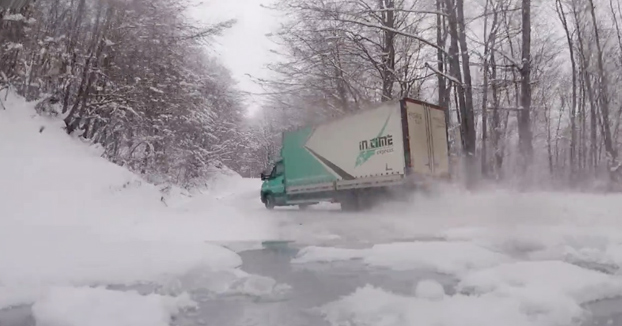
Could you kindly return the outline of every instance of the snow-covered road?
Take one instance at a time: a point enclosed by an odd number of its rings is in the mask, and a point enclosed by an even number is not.
[[[409,202],[388,203],[367,213],[341,213],[335,206],[321,205],[302,212],[294,208],[265,210],[259,200],[259,180],[244,179],[225,170],[216,171],[209,190],[187,196],[177,189],[163,197],[159,189],[124,169],[101,158],[97,149],[65,135],[55,120],[35,116],[31,106],[12,96],[0,117],[0,326],[39,326],[302,325],[360,326],[453,325],[588,325],[621,323],[622,273],[622,196],[568,193],[521,193],[499,190],[470,193],[457,189],[441,189],[433,196],[413,196]]]
[[[493,325],[499,322],[522,325],[515,320],[498,320],[512,316],[503,303],[496,304],[479,298],[470,303],[464,298],[451,302],[442,296],[455,298],[459,280],[451,276],[423,269],[397,271],[383,268],[369,268],[359,261],[340,262],[329,265],[309,263],[303,265],[291,263],[298,250],[290,243],[289,246],[273,246],[267,249],[246,251],[239,253],[244,261],[242,269],[257,275],[264,275],[273,279],[281,285],[287,284],[291,287],[281,286],[282,291],[255,291],[255,295],[241,294],[210,295],[207,291],[191,287],[190,296],[195,302],[193,308],[179,313],[169,324],[178,326],[203,325],[235,326],[240,325],[339,325],[347,319],[354,325],[476,325]],[[602,325],[618,325],[622,323],[620,312],[621,300],[606,300],[584,306],[589,314],[576,323],[564,323],[560,324],[589,326]],[[37,326],[30,307],[22,306],[0,312],[0,325]],[[153,322],[153,311],[140,309],[141,305],[129,301],[131,311],[111,311],[110,313],[126,312],[144,316],[141,323]],[[79,310],[71,310],[73,318],[64,317],[62,325],[98,324],[85,319]],[[254,289],[268,289],[276,284],[268,278],[255,278]],[[80,309],[102,306],[103,301],[87,302]],[[75,305],[75,301],[58,301],[57,309]],[[525,325],[537,325],[542,323],[523,320]],[[94,315],[101,320],[110,320],[110,316]],[[568,319],[567,312],[561,311],[559,317]],[[142,293],[151,293],[154,289],[143,289]],[[561,325],[552,321],[549,325]],[[519,321],[522,317],[514,315]]]
[[[299,252],[291,243],[286,246],[275,246],[260,250],[252,250],[241,253],[245,265],[241,267],[250,272],[271,277],[278,282],[291,285],[291,290],[277,300],[273,298],[247,298],[241,297],[200,302],[198,310],[189,315],[184,315],[177,321],[176,325],[197,325],[203,319],[207,325],[372,325],[521,325],[579,325],[586,326],[622,324],[622,316],[619,309],[622,299],[605,300],[581,305],[586,313],[574,321],[562,322],[573,317],[567,306],[548,311],[545,306],[533,306],[534,311],[525,310],[529,307],[525,302],[517,308],[508,298],[479,297],[457,294],[461,289],[461,282],[459,278],[423,267],[400,270],[388,268],[371,268],[364,263],[356,260],[335,262],[328,264],[318,263],[290,264]],[[563,290],[559,283],[540,289],[531,286],[534,295],[542,295],[539,303],[543,304],[553,292]],[[553,269],[551,273],[560,271]],[[577,284],[576,289],[582,288]],[[582,290],[589,290],[584,286]]]
[[[321,270],[307,278],[331,284],[322,279],[334,272],[335,266],[363,266],[340,277],[359,284],[341,297],[334,296],[318,306],[318,312],[332,325],[476,325],[587,325],[622,323],[620,306],[622,294],[622,239],[620,213],[622,209],[622,198],[618,196],[562,193],[519,193],[507,191],[468,193],[446,188],[441,194],[430,197],[415,197],[410,203],[391,203],[365,214],[345,214],[326,207],[304,212],[292,211],[275,212],[280,222],[280,234],[286,238],[295,239],[302,248],[290,262],[298,266],[312,265]],[[445,284],[445,292],[422,298],[416,295],[417,282],[424,277]],[[375,281],[365,274],[371,269],[387,272],[383,281]],[[400,272],[410,276],[410,284],[404,283],[401,288],[386,284],[400,281]],[[448,288],[447,277],[452,280]]]

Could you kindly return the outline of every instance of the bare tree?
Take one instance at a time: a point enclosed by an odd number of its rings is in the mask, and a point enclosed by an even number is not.
[[[598,72],[599,97],[601,118],[601,130],[604,141],[605,149],[608,155],[608,162],[612,176],[612,180],[615,180],[617,175],[617,171],[620,166],[618,159],[618,155],[617,150],[614,146],[611,133],[609,116],[610,118],[610,104],[607,75],[604,70],[603,55],[599,33],[599,29],[595,13],[594,0],[589,0],[589,9],[593,24],[597,54]]]
[[[577,100],[577,69],[575,59],[573,37],[569,28],[569,27],[561,0],[556,0],[556,10],[561,23],[565,32],[569,53],[572,72],[572,97],[570,111],[571,136],[570,143],[570,149],[569,158],[571,183],[574,183],[574,179],[577,171],[576,162],[577,129],[576,122]]]
[[[183,14],[189,5],[183,1],[169,0],[119,2],[111,1],[77,1],[53,0],[34,3],[17,13],[0,20],[0,77],[0,88],[9,87],[27,99],[41,101],[37,108],[40,113],[56,115],[65,122],[66,131],[80,136],[103,147],[105,157],[144,175],[154,181],[190,186],[204,181],[211,167],[224,163],[240,169],[234,152],[242,143],[241,125],[244,113],[233,80],[226,69],[200,49],[209,39],[234,23],[229,21],[203,27],[188,24]]]
[[[618,165],[617,150],[622,113],[622,97],[613,90],[622,87],[622,41],[618,20],[622,13],[615,1],[592,0],[586,3],[578,0],[557,0],[550,2],[523,0],[439,0],[432,3],[409,1],[350,0],[346,1],[281,1],[279,8],[297,18],[279,34],[285,60],[275,65],[281,78],[266,83],[278,108],[299,124],[322,121],[329,117],[354,111],[371,103],[404,96],[412,96],[435,102],[450,109],[447,124],[460,129],[460,144],[452,143],[452,154],[459,148],[468,168],[469,185],[477,181],[478,158],[482,177],[492,176],[499,182],[543,181],[541,185],[595,187],[605,178],[615,181]],[[563,41],[552,31],[564,29]],[[556,14],[558,19],[551,22],[549,14]]]
[[[521,92],[520,100],[521,106],[518,114],[519,120],[518,124],[519,138],[519,150],[521,154],[522,164],[525,169],[531,166],[533,158],[533,150],[531,124],[531,44],[531,0],[522,0],[522,59],[520,68],[521,78]]]

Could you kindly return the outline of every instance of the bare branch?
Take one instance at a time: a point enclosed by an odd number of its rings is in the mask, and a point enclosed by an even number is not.
[[[431,65],[430,64],[426,62],[425,65],[425,67],[433,71],[434,73],[439,75],[451,81],[455,84],[461,87],[465,86],[464,85],[461,81],[456,78],[452,76],[450,76],[444,73],[439,71]]]
[[[335,19],[342,22],[355,24],[368,27],[386,31],[392,32],[396,34],[415,39],[423,43],[443,52],[449,57],[449,53],[444,49],[422,37],[412,34],[400,31],[393,28],[385,27],[387,26],[376,25],[369,23],[347,19]]]

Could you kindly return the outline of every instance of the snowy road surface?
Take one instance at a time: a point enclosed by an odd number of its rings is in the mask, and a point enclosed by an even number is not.
[[[278,291],[269,291],[270,287],[276,285],[270,279],[258,278],[251,282],[256,289],[267,289],[253,294],[229,294],[211,295],[200,287],[190,287],[190,296],[197,304],[190,309],[179,313],[170,324],[179,326],[202,325],[236,326],[241,325],[339,325],[347,319],[359,325],[497,325],[512,314],[503,303],[496,304],[482,299],[452,302],[443,296],[454,297],[460,281],[451,275],[443,274],[424,268],[398,271],[385,268],[369,268],[359,261],[346,261],[327,265],[320,263],[290,264],[300,251],[290,243],[240,252],[244,263],[241,268],[248,272],[273,278],[278,284],[287,284],[292,287],[283,287]],[[587,315],[576,323],[563,323],[567,325],[620,325],[622,321],[620,314],[620,300],[607,300],[584,306],[594,315]],[[0,325],[33,326],[38,325],[29,306],[19,306],[0,312]],[[124,312],[138,314],[142,324],[157,324],[159,315],[154,315],[147,305],[130,302],[129,310]],[[69,311],[76,316],[60,316],[62,323],[53,325],[100,325],[85,318],[83,310]],[[525,318],[521,324],[521,315],[515,315],[512,325],[559,324],[552,320],[540,323]],[[569,311],[561,310],[556,318],[567,319]],[[110,315],[92,313],[101,320],[109,320]],[[147,286],[141,290],[145,293],[155,291],[153,287]],[[101,301],[86,303],[92,306],[102,305]],[[53,315],[55,306],[48,308]],[[57,302],[59,308],[67,308]],[[537,315],[535,310],[532,315],[535,319]],[[546,314],[546,309],[538,312]],[[416,315],[409,309],[415,309]]]
[[[190,196],[177,188],[163,196],[158,188],[100,157],[99,150],[64,134],[57,121],[33,115],[32,107],[11,95],[0,117],[0,326],[59,326],[278,325],[383,326],[432,325],[436,326],[622,325],[622,218],[622,196],[568,193],[519,193],[499,190],[470,193],[457,189],[442,189],[432,196],[414,196],[409,202],[391,203],[361,214],[341,213],[329,204],[304,211],[293,209],[264,210],[259,201],[259,181],[244,179],[226,170],[215,171],[208,190]]]

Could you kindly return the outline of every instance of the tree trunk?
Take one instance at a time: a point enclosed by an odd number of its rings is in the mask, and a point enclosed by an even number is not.
[[[488,116],[487,108],[488,102],[488,58],[489,46],[488,42],[490,38],[486,36],[488,26],[488,8],[490,4],[490,0],[487,0],[485,5],[484,14],[484,43],[483,74],[483,83],[482,87],[483,91],[482,100],[482,127],[481,162],[481,173],[484,178],[488,178],[488,152],[487,154],[488,130],[487,122]],[[492,27],[491,35],[494,30],[494,27]]]
[[[589,149],[584,145],[584,150],[585,166],[590,172],[595,173],[596,169],[597,141],[596,106],[594,93],[593,91],[591,78],[588,71],[590,64],[584,44],[583,35],[580,24],[580,18],[575,4],[573,1],[573,12],[579,48],[579,54],[581,61],[581,66],[582,86],[589,102],[590,108],[589,118],[590,122],[590,142]],[[585,103],[583,106],[583,132],[585,133],[587,120],[585,116]]]
[[[588,168],[588,159],[587,136],[587,116],[586,114],[587,100],[585,84],[585,78],[579,78],[580,84],[580,88],[581,94],[580,98],[581,100],[581,104],[579,110],[581,122],[581,143],[580,141],[582,155],[581,158],[581,169],[585,172]],[[581,52],[580,57],[583,58],[582,50],[581,46]],[[583,43],[579,42],[580,46]],[[580,77],[583,73],[582,70]]]
[[[503,153],[500,147],[500,137],[501,127],[499,111],[499,107],[500,103],[498,93],[497,71],[494,50],[490,54],[491,79],[493,80],[491,85],[493,102],[492,119],[492,138],[491,143],[493,151],[494,161],[494,167],[495,177],[498,181],[501,177],[501,171],[503,160]],[[496,42],[491,42],[491,47],[495,47]]]
[[[464,144],[465,140],[465,127],[463,121],[464,117],[464,89],[461,84],[462,80],[462,75],[460,67],[459,54],[458,39],[457,22],[456,20],[455,9],[451,0],[445,0],[445,9],[449,15],[448,23],[450,38],[449,57],[448,57],[450,68],[450,74],[454,79],[460,83],[456,86],[456,82],[453,82],[455,90],[454,89],[454,94],[457,110],[457,118],[460,123],[461,137],[463,144],[463,152],[465,148]]]
[[[449,52],[450,68],[451,74],[461,85],[456,85],[457,93],[457,99],[459,110],[459,117],[463,147],[463,153],[465,157],[466,171],[466,182],[468,187],[473,186],[475,179],[475,169],[476,167],[474,158],[475,150],[475,137],[473,109],[470,80],[470,69],[468,66],[468,56],[466,47],[459,49],[458,42],[466,41],[464,32],[462,30],[459,37],[458,27],[459,21],[457,12],[462,8],[462,0],[457,0],[458,6],[455,6],[453,0],[445,0],[446,9],[448,16],[449,29],[451,40]],[[469,79],[468,84],[462,80],[462,73],[460,65],[460,56],[459,51],[462,51],[463,64],[465,77],[468,72]],[[461,25],[464,30],[464,24]]]
[[[448,108],[448,90],[446,84],[445,77],[440,74],[437,74],[438,88],[439,88],[438,95],[438,100],[439,106],[444,108]],[[439,15],[436,15],[436,21],[437,43],[439,46],[443,46],[443,16]],[[443,52],[439,49],[437,49],[437,68],[439,72],[443,73],[445,72]],[[441,1],[443,0],[436,0],[436,8],[438,12],[442,11],[443,7]],[[446,114],[446,125],[449,126],[449,114]]]
[[[530,83],[531,71],[531,56],[530,52],[531,46],[530,0],[522,0],[522,59],[520,72],[521,74],[521,95],[520,100],[521,108],[518,113],[519,150],[521,157],[521,167],[524,172],[531,167],[533,156],[533,150],[531,126],[530,114],[531,106],[531,87]]]
[[[549,169],[549,173],[552,178],[554,174],[553,158],[552,149],[552,145],[551,122],[551,113],[549,108],[545,106],[545,110],[544,114],[547,133],[547,152]]]
[[[564,29],[567,41],[572,71],[572,100],[570,110],[571,137],[570,144],[569,162],[570,166],[570,179],[571,185],[575,184],[576,173],[577,169],[576,164],[576,153],[577,133],[576,122],[577,100],[577,72],[574,54],[574,45],[572,40],[572,36],[569,29],[561,0],[556,0],[556,6],[557,12]]]
[[[469,156],[471,157],[474,165],[476,145],[476,135],[473,105],[472,90],[472,83],[470,67],[470,61],[466,37],[466,29],[463,5],[465,0],[456,0],[457,4],[457,16],[460,33],[459,34],[460,49],[462,60],[462,69],[464,74],[463,89],[464,87],[465,105],[463,115],[465,126],[466,150]]]
[[[383,87],[382,94],[382,102],[392,100],[392,94],[395,77],[395,49],[394,44],[395,32],[385,29],[383,32],[384,35],[382,71],[383,75],[382,86]],[[390,29],[395,29],[395,13],[391,9],[395,9],[394,0],[380,0],[380,9],[390,9],[382,12],[383,24],[382,25]]]
[[[603,58],[603,54],[600,42],[598,25],[596,21],[594,4],[593,0],[589,0],[590,6],[590,12],[592,19],[595,34],[597,51],[597,57],[599,80],[599,91],[600,107],[602,118],[601,132],[604,140],[605,149],[608,155],[608,166],[609,168],[611,181],[615,181],[617,174],[618,165],[617,150],[614,146],[611,135],[609,116],[609,99],[607,75],[604,70]]]

